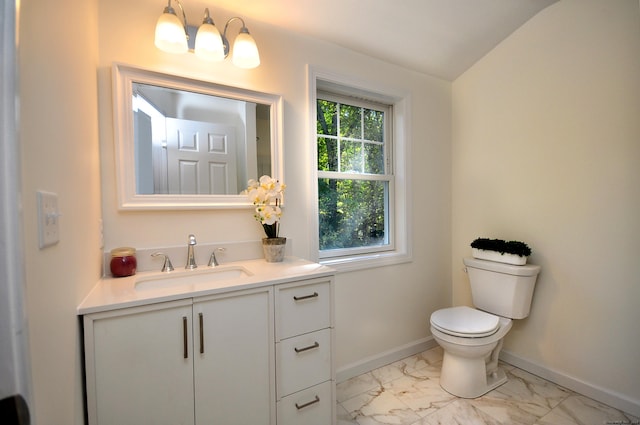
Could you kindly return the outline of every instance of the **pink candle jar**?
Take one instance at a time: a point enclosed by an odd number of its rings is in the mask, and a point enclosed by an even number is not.
[[[136,252],[135,248],[127,247],[122,247],[111,250],[111,256],[110,269],[113,277],[123,277],[135,275],[137,265]]]

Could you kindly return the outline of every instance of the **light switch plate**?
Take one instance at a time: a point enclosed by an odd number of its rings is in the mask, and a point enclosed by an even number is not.
[[[39,245],[40,249],[59,243],[59,220],[60,214],[58,208],[58,195],[54,193],[42,191],[37,191],[37,198],[38,225],[39,233]]]

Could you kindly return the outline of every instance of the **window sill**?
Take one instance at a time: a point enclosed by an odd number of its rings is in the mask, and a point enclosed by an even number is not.
[[[347,272],[399,264],[406,263],[412,261],[411,254],[404,252],[387,252],[383,253],[376,253],[345,257],[335,258],[320,259],[318,263],[332,268],[339,272]]]

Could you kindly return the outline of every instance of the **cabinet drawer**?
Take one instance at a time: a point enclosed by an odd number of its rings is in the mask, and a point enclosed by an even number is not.
[[[276,365],[277,375],[277,394],[279,398],[331,379],[331,328],[287,339],[277,344],[277,361]]]
[[[277,287],[276,304],[276,339],[280,340],[331,326],[331,281],[324,280],[301,285]]]
[[[333,386],[333,381],[328,381],[321,384],[290,395],[284,398],[277,403],[277,421],[278,425],[330,425],[334,423],[334,416],[333,409],[335,404],[332,390]]]

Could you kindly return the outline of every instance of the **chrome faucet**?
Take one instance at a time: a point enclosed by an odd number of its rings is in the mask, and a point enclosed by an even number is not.
[[[170,260],[169,256],[161,252],[156,252],[150,255],[154,257],[162,256],[164,260],[163,265],[161,271],[164,272],[170,272],[174,270],[174,268]]]
[[[197,266],[194,253],[194,248],[197,242],[195,236],[192,234],[189,235],[188,249],[188,253],[187,262],[185,266],[185,269],[193,269],[197,268]]]
[[[216,251],[223,253],[226,249],[222,247],[220,247],[215,249],[214,249],[211,254],[208,265],[208,267],[215,267],[219,265],[219,263],[215,255]]]

